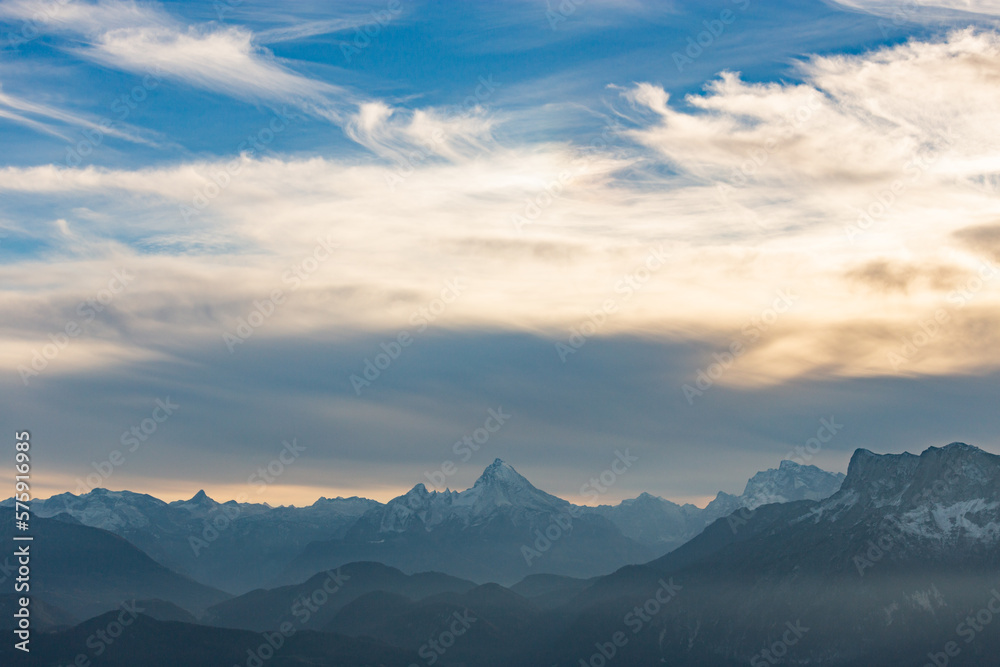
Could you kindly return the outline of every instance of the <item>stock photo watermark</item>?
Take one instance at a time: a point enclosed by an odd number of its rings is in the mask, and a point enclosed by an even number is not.
[[[430,133],[428,137],[418,141],[417,146],[401,154],[396,160],[396,165],[393,171],[385,175],[385,182],[392,193],[411,176],[415,173],[419,165],[432,159],[446,143],[446,136],[444,130],[435,127]],[[486,76],[479,76],[473,92],[464,99],[460,107],[463,113],[472,113],[490,99],[501,84],[493,80],[493,73]]]
[[[216,165],[212,166],[213,171],[205,178],[206,182],[195,190],[189,204],[179,204],[179,211],[185,222],[191,222],[192,218],[199,215],[232,184],[257,153],[262,152],[286,129],[295,117],[288,113],[287,107],[283,107],[281,111],[274,111],[274,116],[260,129],[247,135],[236,147],[237,156],[220,166]]]
[[[683,52],[675,51],[671,56],[678,72],[683,72],[685,67],[692,64],[706,52],[704,51],[711,49],[737,19],[739,14],[730,9],[723,9],[715,18],[703,20],[700,27],[705,29],[686,37],[686,46]],[[751,0],[729,0],[740,12],[744,12],[751,6]]]
[[[780,638],[751,658],[751,667],[764,667],[771,665],[782,664],[791,647],[795,646],[810,629],[802,625],[801,621],[797,620],[793,622],[789,621],[785,624],[786,629]]]
[[[342,42],[339,47],[346,62],[351,63],[356,56],[369,47],[388,25],[402,13],[402,4],[400,0],[389,0],[385,8],[380,10],[374,10],[370,12],[371,19],[362,25],[354,26],[354,38],[349,42]]]
[[[844,227],[846,236],[851,245],[856,245],[866,233],[870,231],[880,222],[886,218],[903,195],[918,185],[923,178],[940,159],[943,151],[939,150],[927,156],[918,154],[904,164],[902,171],[907,178],[896,179],[887,187],[879,191],[868,205],[858,211],[858,216],[855,222]],[[954,144],[957,139],[953,136],[943,136],[942,149]]]
[[[411,316],[409,321],[415,328],[415,333],[405,330],[400,331],[391,340],[380,342],[379,347],[380,351],[371,357],[365,357],[361,372],[350,374],[348,379],[357,397],[361,395],[363,390],[370,387],[378,380],[415,340],[415,335],[424,332],[454,304],[468,288],[463,277],[455,277],[445,282],[437,297],[415,311]]]
[[[554,514],[545,528],[535,528],[533,532],[535,539],[531,544],[523,544],[520,549],[522,556],[529,567],[538,559],[551,550],[556,543],[573,530],[573,520],[584,516],[584,509],[570,504],[564,511]],[[608,468],[582,485],[580,490],[580,494],[595,502],[612,487],[639,459],[631,455],[626,448],[623,453],[620,449],[614,452],[615,456]]]
[[[706,367],[698,369],[693,383],[687,383],[682,386],[682,391],[689,405],[694,405],[696,398],[702,396],[716,384],[754,344],[758,342],[765,333],[773,327],[780,317],[791,310],[799,298],[790,289],[779,290],[770,307],[766,308],[757,316],[750,319],[740,330],[741,338],[734,339],[724,351],[712,353],[713,362]]]
[[[250,501],[250,494],[241,492],[233,503],[222,504],[203,520],[200,535],[188,535],[188,542],[195,557],[198,557],[227,531],[242,514],[240,505]],[[307,449],[304,445],[299,445],[296,438],[292,438],[290,442],[286,440],[282,442],[283,447],[273,459],[249,475],[246,482],[248,486],[252,486],[255,494],[260,495],[284,473]]]
[[[482,425],[455,442],[452,447],[452,452],[460,459],[460,463],[466,463],[492,439],[511,418],[511,414],[505,413],[502,406],[495,409],[491,408],[487,410],[487,416]],[[445,489],[447,480],[458,471],[458,466],[454,460],[446,459],[436,471],[425,471],[424,475],[435,488],[441,490]]]
[[[246,342],[261,327],[274,316],[285,302],[287,295],[284,290],[275,287],[265,298],[253,300],[253,307],[245,316],[241,316],[232,332],[226,331],[222,334],[223,340],[232,355],[238,346]],[[295,262],[284,271],[281,276],[282,283],[288,286],[288,292],[295,292],[332,257],[339,244],[332,240],[332,234],[316,237],[316,244],[308,254]]]
[[[114,449],[102,461],[93,461],[91,465],[95,472],[88,474],[85,479],[76,478],[76,495],[83,495],[103,486],[116,470],[125,464],[130,454],[133,454],[156,433],[160,426],[170,418],[181,407],[168,396],[163,399],[155,399],[155,406],[149,416],[122,433],[119,441],[124,449]]]
[[[124,123],[135,109],[149,98],[151,92],[160,86],[162,79],[162,69],[154,68],[144,74],[141,82],[115,98],[109,107],[116,117],[104,117],[93,126],[80,131],[81,140],[67,147],[64,165],[68,168],[74,168],[79,166],[103,144],[107,136],[114,132],[116,124]]]
[[[637,605],[623,617],[623,625],[631,632],[632,636],[636,636],[652,623],[655,618],[679,593],[683,587],[670,580],[661,579],[657,582],[659,586],[650,598],[641,605]],[[587,657],[579,659],[579,667],[604,667],[617,656],[621,649],[628,645],[630,638],[625,630],[618,630],[611,635],[608,641],[594,643],[596,651]]]
[[[316,613],[341,591],[351,577],[337,569],[324,572],[327,576],[311,593],[297,597],[289,608],[289,614],[293,617],[304,627]],[[261,633],[262,642],[254,648],[247,648],[247,659],[242,663],[247,667],[261,667],[268,661],[274,658],[286,643],[299,629],[290,620],[282,620],[277,626],[275,630]]]
[[[880,523],[878,536],[868,540],[866,546],[853,556],[852,561],[859,575],[864,578],[866,570],[873,567],[892,553],[899,545],[901,540],[911,532],[900,516],[888,515]],[[958,461],[948,459],[947,466],[940,479],[935,479],[913,502],[937,502],[943,498],[947,490],[963,479],[963,472]]]
[[[981,608],[968,616],[956,626],[955,634],[962,638],[966,645],[970,644],[993,623],[994,619],[1000,615],[1000,592],[995,588],[988,592],[989,597]],[[923,667],[947,667],[953,659],[961,655],[962,647],[956,640],[946,642],[941,651],[927,653],[928,661]]]
[[[545,211],[556,203],[561,197],[565,189],[579,176],[586,173],[589,165],[597,159],[598,153],[609,146],[612,138],[621,136],[625,131],[625,127],[617,123],[606,124],[604,130],[585,147],[588,152],[575,158],[571,162],[572,169],[562,170],[546,183],[526,198],[516,213],[511,214],[510,223],[518,234],[523,234],[526,227],[538,224]]]
[[[571,328],[567,340],[555,342],[555,351],[561,362],[565,363],[570,355],[575,354],[585,345],[590,338],[596,335],[607,322],[610,317],[619,312],[620,307],[647,284],[656,272],[665,267],[669,256],[662,244],[656,248],[651,249],[644,260],[636,267],[617,281],[613,288],[616,297],[604,299],[599,307],[588,312],[586,319]]]
[[[899,346],[887,353],[887,361],[894,371],[898,371],[905,365],[915,359],[924,348],[936,341],[941,334],[954,322],[956,312],[966,307],[992,281],[1000,274],[1000,268],[987,260],[983,259],[974,276],[968,279],[961,287],[950,292],[946,298],[947,306],[935,310],[932,316],[919,320],[914,330],[904,335]]]
[[[17,369],[24,386],[29,386],[30,379],[39,376],[70,344],[72,340],[78,338],[86,332],[86,328],[133,282],[134,278],[126,269],[118,269],[112,272],[112,276],[105,288],[100,289],[94,296],[78,303],[76,312],[82,320],[68,320],[61,330],[48,335],[50,342],[32,350],[31,360],[27,365],[19,364]]]
[[[428,666],[433,665],[456,643],[457,639],[464,635],[478,619],[467,608],[461,612],[455,611],[444,620],[448,627],[430,639],[418,649],[418,655],[423,658]],[[418,665],[411,663],[410,667],[419,667]]]

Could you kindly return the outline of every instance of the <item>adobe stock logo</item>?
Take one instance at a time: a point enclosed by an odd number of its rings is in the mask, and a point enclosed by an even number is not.
[[[380,378],[414,341],[416,336],[429,328],[432,323],[440,317],[460,298],[467,288],[463,277],[456,277],[445,282],[438,296],[412,314],[409,322],[416,327],[414,334],[407,330],[399,331],[394,338],[380,343],[378,352],[373,356],[365,358],[361,372],[351,374],[348,379],[357,397],[361,395],[363,390],[369,387]]]
[[[48,335],[50,342],[32,350],[32,357],[28,365],[21,364],[16,367],[24,386],[29,386],[29,380],[40,375],[60,354],[72,341],[85,333],[89,325],[102,313],[111,306],[112,302],[131,284],[134,278],[126,269],[118,269],[112,272],[112,276],[104,288],[99,290],[94,297],[78,303],[76,312],[83,320],[68,320],[61,330]]]
[[[689,405],[695,405],[695,397],[701,397],[721,379],[726,372],[730,370],[743,355],[747,353],[778,320],[780,316],[790,311],[799,299],[790,289],[779,290],[770,307],[766,308],[757,316],[752,318],[740,329],[741,337],[733,339],[724,351],[711,354],[714,362],[703,368],[697,370],[694,382],[684,384],[681,389]]]
[[[725,32],[728,26],[732,25],[737,19],[738,15],[730,9],[723,9],[716,18],[702,21],[703,30],[692,36],[687,36],[687,45],[683,53],[674,51],[672,58],[679,73],[683,71],[684,67],[693,63],[708,49],[712,47]],[[751,4],[751,0],[731,0],[732,4],[736,5],[740,11],[746,11]]]

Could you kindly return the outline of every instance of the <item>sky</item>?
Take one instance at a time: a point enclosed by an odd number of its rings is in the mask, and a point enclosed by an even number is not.
[[[599,502],[614,503],[642,492],[702,505],[720,490],[738,494],[750,475],[787,459],[844,472],[855,448],[893,454],[963,441],[1000,454],[1000,133],[1000,1],[980,0],[921,2],[512,0],[508,2],[164,2],[0,0],[0,396],[2,432],[32,431],[36,496],[106,487],[178,499],[204,489],[215,498],[303,504],[325,497],[361,495],[386,501],[422,481],[430,488],[466,488],[498,456],[548,492],[573,500],[621,454],[636,462],[608,485]],[[265,486],[247,480],[270,469]]]

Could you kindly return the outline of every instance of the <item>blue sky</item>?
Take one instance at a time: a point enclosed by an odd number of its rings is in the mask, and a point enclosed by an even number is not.
[[[166,396],[182,405],[100,484],[184,498],[203,486],[214,496],[231,497],[294,436],[310,453],[272,485],[261,500],[304,503],[320,495],[394,496],[453,458],[452,444],[480,426],[488,409],[504,407],[516,416],[448,481],[461,488],[498,455],[545,488],[571,498],[625,446],[645,463],[607,492],[608,503],[644,491],[699,503],[719,489],[737,491],[753,471],[772,466],[814,435],[821,418],[837,417],[848,426],[807,462],[842,470],[855,447],[902,452],[962,439],[998,452],[996,415],[1000,153],[995,128],[1000,106],[1000,7],[993,2],[709,2],[309,3],[154,3],[4,0],[0,4],[0,246],[3,427],[36,431],[45,491],[71,490],[121,446],[121,434],[145,420]]]

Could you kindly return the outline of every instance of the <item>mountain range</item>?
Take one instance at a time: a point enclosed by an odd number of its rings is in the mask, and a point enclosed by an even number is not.
[[[771,664],[780,649],[783,664],[863,665],[994,664],[1000,652],[1000,633],[977,628],[1000,607],[1000,457],[955,442],[944,448],[930,448],[921,454],[877,455],[861,448],[855,452],[841,490],[825,500],[764,505],[749,513],[716,521],[700,535],[669,554],[644,565],[624,568],[590,585],[569,604],[581,610],[562,641],[554,642],[544,665],[578,665],[565,656],[594,650],[585,638],[596,628],[611,628],[667,581],[681,587],[675,599],[658,611],[618,654],[628,664],[652,664],[701,665]]]
[[[855,451],[844,479],[789,463],[752,477],[740,499],[747,504],[710,522],[700,533],[669,553],[594,576],[578,577],[538,570],[509,587],[432,571],[410,572],[378,562],[352,562],[316,571],[292,584],[253,590],[234,597],[171,572],[121,537],[81,523],[67,512],[34,520],[39,550],[34,606],[43,625],[45,664],[70,663],[87,637],[125,613],[134,613],[135,628],[97,664],[134,665],[146,646],[160,647],[148,664],[246,664],[247,656],[282,628],[290,631],[271,665],[402,665],[566,667],[601,664],[730,667],[738,665],[988,665],[1000,654],[1000,636],[990,625],[1000,613],[1000,457],[965,444],[955,443],[914,455]],[[512,536],[562,512],[594,531],[615,529],[620,539],[639,544],[598,511],[577,517],[572,505],[536,489],[502,461],[494,462],[471,490],[435,494],[423,488],[364,511],[339,542],[355,546],[362,538],[397,539],[399,549],[440,542],[439,563],[450,568]],[[670,508],[649,495],[615,506],[632,512],[638,503]],[[840,486],[831,496],[817,499],[802,496],[822,493],[821,483]],[[797,500],[765,502],[795,492]],[[581,539],[578,548],[597,548]],[[189,500],[179,510],[193,511]]]
[[[201,490],[189,500],[168,503],[151,496],[127,491],[110,491],[100,488],[79,496],[67,493],[32,502],[32,511],[43,518],[64,514],[84,525],[109,531],[124,538],[170,569],[208,585],[232,592],[243,592],[267,583],[281,572],[288,558],[315,540],[341,536],[366,511],[379,505],[376,501],[359,498],[321,498],[309,507],[271,507],[265,504],[228,502],[218,503]]]
[[[530,574],[547,573],[576,577],[598,576],[628,564],[648,561],[685,543],[716,519],[742,507],[755,507],[762,503],[827,497],[838,489],[844,476],[788,461],[751,477],[740,497],[721,492],[705,509],[678,504],[646,493],[614,506],[578,506],[539,490],[499,458],[486,468],[473,487],[465,491],[428,491],[422,483],[385,504],[362,498],[321,498],[309,507],[271,507],[265,504],[217,502],[201,491],[189,500],[168,503],[145,494],[97,489],[79,496],[66,493],[33,502],[32,509],[39,517],[66,515],[87,526],[104,529],[125,538],[166,567],[206,585],[237,594],[267,585],[299,583],[317,572],[355,561],[377,561],[411,573],[435,569],[477,582],[514,583]]]

